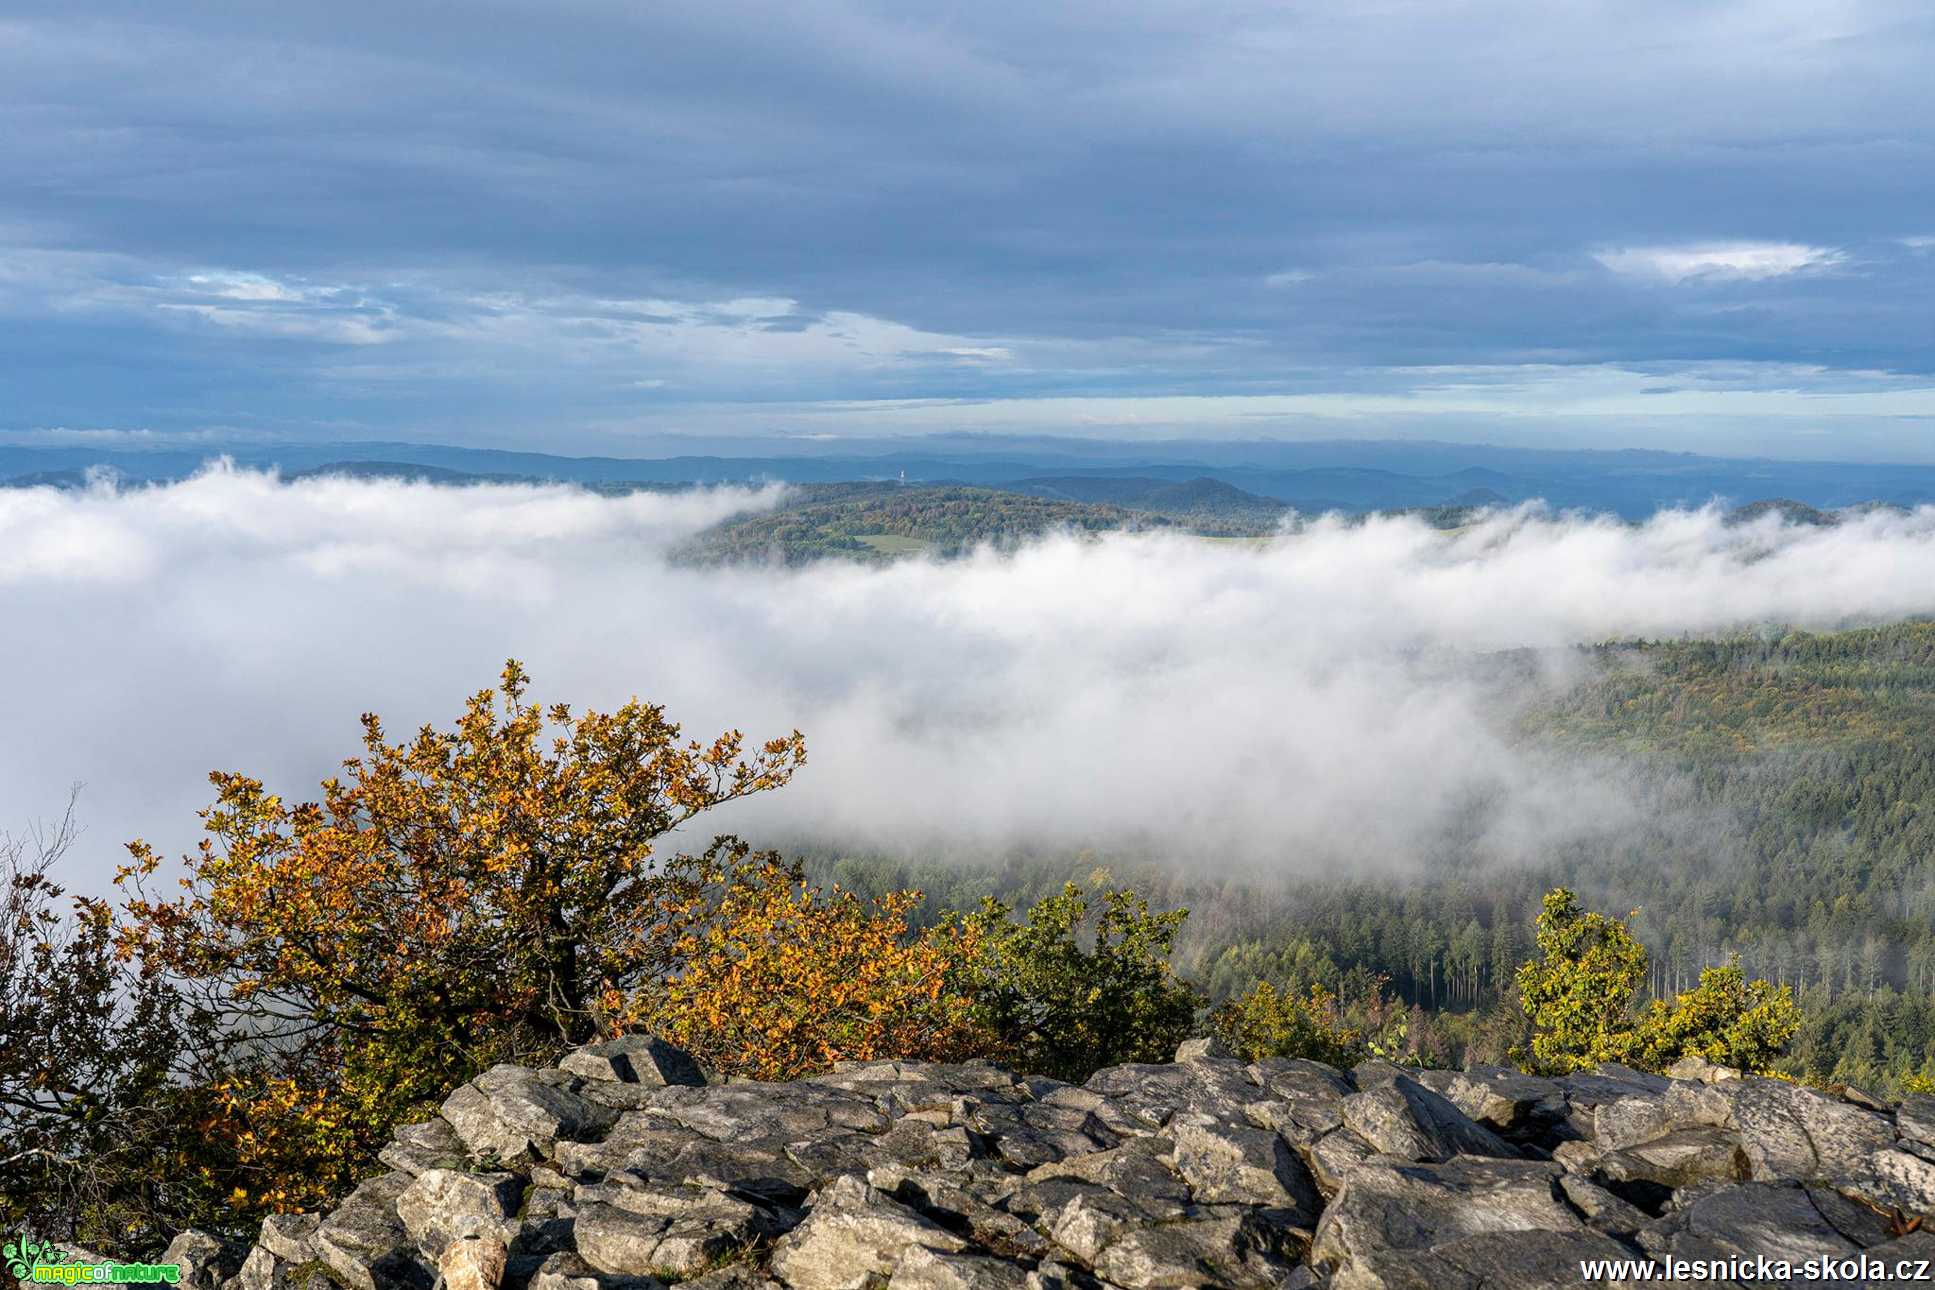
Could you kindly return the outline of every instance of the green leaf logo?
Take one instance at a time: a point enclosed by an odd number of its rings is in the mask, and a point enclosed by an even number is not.
[[[36,1265],[59,1264],[68,1262],[66,1254],[49,1243],[38,1243],[24,1236],[8,1242],[1,1253],[6,1260],[9,1274],[18,1281],[31,1281]]]

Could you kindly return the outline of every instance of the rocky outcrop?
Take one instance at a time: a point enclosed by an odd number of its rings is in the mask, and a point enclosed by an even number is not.
[[[195,1232],[176,1239],[187,1283],[216,1290],[649,1290],[674,1283],[700,1290],[975,1290],[1190,1286],[1474,1289],[1580,1285],[1581,1259],[1927,1258],[1932,1238],[1912,1221],[1935,1208],[1935,1098],[1889,1108],[1851,1090],[1846,1096],[1688,1063],[1665,1079],[1613,1066],[1552,1080],[1494,1068],[1414,1072],[1376,1061],[1346,1072],[1305,1061],[1240,1062],[1209,1042],[1186,1044],[1175,1063],[1107,1068],[1079,1087],[981,1064],[866,1063],[796,1083],[708,1082],[686,1054],[641,1035],[580,1049],[551,1070],[498,1066],[450,1094],[436,1120],[400,1129],[373,1176],[330,1214],[273,1218],[247,1253]]]

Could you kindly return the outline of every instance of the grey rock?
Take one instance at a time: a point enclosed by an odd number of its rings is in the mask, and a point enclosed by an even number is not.
[[[472,1157],[517,1161],[529,1155],[546,1156],[557,1142],[593,1140],[611,1128],[618,1114],[578,1095],[574,1088],[583,1081],[555,1070],[539,1071],[502,1063],[455,1090],[439,1108]]]
[[[474,1173],[435,1168],[418,1175],[396,1199],[396,1216],[424,1254],[436,1259],[451,1241],[485,1233],[504,1241],[509,1237],[508,1224],[523,1198],[524,1180],[510,1173]]]
[[[197,1229],[186,1229],[173,1238],[159,1262],[177,1264],[180,1268],[180,1285],[191,1290],[218,1290],[223,1282],[238,1274],[244,1261],[244,1251],[219,1237]]]
[[[1231,1059],[1237,1056],[1221,1038],[1211,1037],[1201,1037],[1183,1041],[1176,1050],[1174,1060],[1180,1064],[1206,1059]]]
[[[287,1264],[259,1243],[248,1254],[231,1284],[238,1290],[284,1290],[288,1283]]]
[[[1247,1064],[1231,1059],[1204,1057],[1187,1063],[1156,1065],[1131,1064],[1099,1070],[1083,1087],[1132,1114],[1149,1127],[1161,1127],[1177,1112],[1194,1112],[1231,1120],[1244,1118],[1243,1107],[1264,1096],[1249,1077]]]
[[[1568,1173],[1557,1179],[1564,1198],[1584,1217],[1587,1225],[1595,1230],[1612,1234],[1629,1235],[1638,1232],[1652,1221],[1649,1215],[1586,1178]]]
[[[1650,1253],[1688,1259],[1710,1259],[1733,1257],[1783,1259],[1797,1264],[1811,1258],[1845,1258],[1859,1254],[1859,1249],[1822,1216],[1806,1190],[1797,1185],[1747,1182],[1701,1189],[1682,1205],[1676,1206],[1643,1237],[1643,1245]]]
[[[1741,1180],[1750,1176],[1748,1157],[1737,1135],[1707,1125],[1678,1130],[1601,1156],[1596,1163],[1596,1172],[1603,1178],[1622,1184],[1642,1183],[1669,1189],[1689,1186],[1700,1182]]]
[[[447,1120],[440,1118],[425,1122],[401,1126],[394,1131],[392,1139],[379,1154],[379,1161],[392,1170],[417,1175],[431,1169],[463,1169],[469,1164],[468,1152],[463,1141]]]
[[[1108,1283],[1131,1290],[1147,1287],[1277,1287],[1292,1268],[1280,1233],[1252,1213],[1239,1217],[1204,1218],[1133,1229],[1106,1247],[1094,1262],[1095,1272]]]
[[[1637,1100],[1648,1103],[1656,1102],[1667,1091],[1670,1082],[1660,1077],[1642,1073],[1616,1063],[1605,1063],[1589,1072],[1580,1072],[1560,1077],[1554,1081],[1564,1092],[1568,1107],[1566,1124],[1574,1136],[1589,1138],[1593,1136],[1597,1109],[1604,1104],[1624,1100]]]
[[[1028,1270],[1019,1264],[992,1256],[945,1251],[918,1244],[905,1252],[898,1261],[887,1284],[890,1290],[1022,1290],[1028,1284]]]
[[[1924,1094],[1912,1094],[1905,1098],[1896,1110],[1896,1121],[1901,1138],[1935,1145],[1935,1096]]]
[[[661,1087],[669,1085],[699,1085],[706,1082],[697,1062],[688,1052],[658,1037],[646,1034],[631,1034],[584,1046],[567,1055],[559,1064],[561,1069],[592,1080]]]
[[[1167,1134],[1174,1143],[1175,1164],[1197,1203],[1237,1203],[1295,1211],[1304,1224],[1314,1223],[1321,1205],[1316,1186],[1307,1168],[1279,1135],[1259,1129],[1233,1126],[1211,1120],[1203,1123],[1172,1121]]]
[[[1364,1162],[1377,1157],[1377,1149],[1349,1129],[1340,1129],[1321,1138],[1307,1150],[1305,1157],[1322,1192],[1327,1196],[1334,1196],[1351,1173]]]
[[[1774,1079],[1750,1078],[1709,1086],[1726,1099],[1729,1126],[1739,1135],[1756,1181],[1832,1179],[1859,1176],[1867,1157],[1894,1147],[1894,1127],[1885,1116],[1811,1089]]]
[[[1634,1251],[1601,1233],[1588,1231],[1564,1232],[1534,1229],[1506,1231],[1454,1238],[1425,1250],[1402,1251],[1376,1250],[1337,1269],[1328,1283],[1332,1290],[1574,1290],[1582,1284],[1577,1270],[1581,1261],[1593,1259],[1628,1259]]]
[[[891,1274],[900,1258],[917,1246],[948,1254],[963,1251],[965,1241],[858,1179],[846,1177],[820,1193],[805,1221],[781,1238],[773,1250],[771,1264],[774,1274],[794,1290],[860,1290],[873,1278]]]
[[[1342,1099],[1343,1118],[1349,1128],[1383,1154],[1410,1160],[1441,1160],[1460,1154],[1516,1158],[1518,1151],[1459,1111],[1449,1100],[1400,1074],[1390,1081]]]
[[[708,1188],[640,1184],[582,1189],[573,1231],[578,1253],[593,1269],[615,1275],[683,1279],[772,1235],[779,1225],[772,1211]]]
[[[574,1253],[565,1250],[548,1256],[528,1279],[528,1290],[663,1290],[666,1283],[654,1277],[613,1277],[597,1272]]]
[[[1569,1107],[1565,1091],[1555,1080],[1527,1075],[1502,1067],[1480,1066],[1452,1074],[1441,1091],[1463,1114],[1513,1142],[1542,1137],[1565,1118]]]
[[[275,1214],[263,1219],[257,1243],[281,1260],[297,1264],[309,1262],[317,1257],[313,1239],[322,1221],[320,1214]]]
[[[1875,1151],[1865,1160],[1833,1177],[1835,1183],[1878,1205],[1900,1209],[1911,1215],[1935,1213],[1935,1163],[1921,1156],[1897,1149]]]
[[[362,1182],[340,1206],[321,1221],[312,1240],[317,1258],[340,1282],[356,1290],[426,1290],[434,1279],[434,1270],[419,1255],[395,1210],[396,1201],[413,1180],[407,1173],[393,1172]]]
[[[1332,1267],[1336,1287],[1375,1284],[1358,1271],[1367,1259],[1393,1251],[1425,1251],[1473,1236],[1530,1231],[1583,1234],[1586,1224],[1561,1197],[1558,1186],[1561,1168],[1548,1162],[1462,1157],[1447,1162],[1416,1164],[1370,1160],[1352,1170],[1315,1229],[1311,1260]]]

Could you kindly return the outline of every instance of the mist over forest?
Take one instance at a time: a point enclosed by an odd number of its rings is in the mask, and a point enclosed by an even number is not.
[[[802,845],[964,859],[1090,849],[1192,870],[1402,876],[1446,855],[1507,864],[1621,833],[1649,810],[1618,753],[1559,746],[1526,725],[1526,714],[1594,676],[1594,642],[1845,628],[1935,611],[1935,510],[1873,510],[1831,527],[1786,523],[1778,512],[1733,523],[1717,508],[1662,512],[1640,525],[1521,507],[1489,510],[1448,531],[1409,516],[1317,519],[1257,543],[1212,542],[1177,533],[1048,534],[1015,549],[885,564],[690,568],[667,554],[718,521],[780,504],[781,488],[597,496],[566,485],[449,487],[331,477],[295,480],[219,465],[178,484],[0,491],[0,589],[22,624],[12,649],[10,712],[25,738],[0,748],[7,820],[53,813],[79,782],[90,873],[104,878],[122,842],[138,834],[175,852],[192,842],[207,769],[242,768],[301,795],[346,754],[356,712],[378,711],[399,731],[440,717],[517,655],[549,698],[602,707],[641,694],[693,728],[806,733],[812,760],[793,790],[744,807],[733,828]]]

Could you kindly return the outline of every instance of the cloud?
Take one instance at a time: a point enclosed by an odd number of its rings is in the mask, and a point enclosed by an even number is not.
[[[1927,74],[1935,17],[1909,0],[1791,3],[1568,5],[1476,0],[1450,11],[1404,0],[1327,9],[1166,0],[910,12],[873,0],[839,0],[785,11],[735,0],[676,10],[595,0],[499,0],[485,25],[401,24],[371,0],[280,23],[211,0],[15,8],[0,44],[0,350],[8,353],[6,425],[145,425],[420,436],[609,451],[647,415],[676,430],[691,415],[780,401],[1284,394],[1309,379],[1431,366],[1773,362],[1928,373],[1933,258],[1904,243],[1935,199],[1935,91]],[[1724,311],[1700,284],[1780,285]],[[1748,213],[1793,231],[1713,246]],[[1738,449],[1700,422],[1672,429],[1682,447]],[[650,340],[626,334],[653,301],[675,306]],[[1573,443],[1617,432],[1582,419],[1567,426]],[[1919,427],[1896,427],[1898,449],[1921,443]],[[1638,277],[1589,260],[1596,247]],[[1632,282],[1681,285],[1636,296]]]
[[[1756,281],[1833,268],[1847,261],[1846,253],[1835,248],[1773,241],[1634,247],[1596,252],[1593,257],[1606,268],[1620,275],[1655,279],[1676,285],[1692,280],[1733,280]]]
[[[758,838],[939,853],[996,852],[1015,846],[1120,848],[1213,867],[1249,863],[1367,875],[1428,860],[1454,820],[1470,828],[1478,855],[1507,860],[1602,837],[1636,819],[1620,775],[1555,756],[1510,736],[1511,714],[1543,684],[1564,680],[1564,645],[1612,636],[1671,636],[1776,622],[1813,626],[1934,611],[1935,512],[1872,515],[1831,530],[1724,526],[1715,512],[1667,514],[1640,528],[1518,511],[1450,535],[1397,519],[1347,528],[1323,522],[1257,550],[1165,537],[1056,538],[1005,556],[868,568],[691,570],[665,559],[684,534],[773,495],[725,491],[604,498],[565,488],[425,486],[325,479],[285,485],[263,475],[219,469],[180,485],[119,491],[0,490],[0,608],[10,624],[6,741],[0,742],[0,822],[56,810],[70,781],[87,781],[88,865],[104,875],[120,841],[139,833],[174,851],[189,845],[210,768],[244,768],[299,796],[353,748],[357,712],[381,711],[396,731],[447,718],[513,654],[529,663],[543,697],[608,707],[635,693],[663,703],[693,731],[807,732],[813,759],[796,784],[721,821]],[[1485,656],[1514,648],[1557,651],[1545,680],[1506,682]]]

